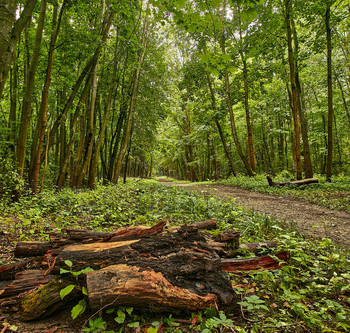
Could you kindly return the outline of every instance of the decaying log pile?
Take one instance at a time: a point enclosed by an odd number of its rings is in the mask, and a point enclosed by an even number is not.
[[[124,228],[111,233],[76,230],[63,230],[62,234],[51,234],[49,242],[19,242],[14,253],[19,257],[32,257],[23,263],[0,267],[0,280],[9,280],[6,287],[0,291],[0,306],[19,312],[23,320],[30,320],[49,315],[73,299],[83,299],[82,288],[86,287],[88,291],[88,304],[91,309],[97,310],[109,304],[128,306],[156,311],[173,310],[185,310],[194,311],[206,308],[214,304],[221,308],[235,310],[237,302],[230,280],[225,272],[239,273],[262,269],[278,269],[287,256],[286,252],[277,253],[275,258],[265,256],[246,259],[234,259],[235,253],[240,246],[256,253],[258,247],[277,247],[276,242],[239,245],[239,232],[231,230],[219,233],[215,237],[202,229],[216,229],[216,221],[207,221],[180,227],[171,231],[164,231],[165,222],[161,222],[151,228],[143,227]],[[78,271],[89,267],[93,270],[74,278],[71,273],[60,274],[61,269]],[[73,292],[61,300],[60,291],[70,284],[75,285]],[[74,264],[70,269],[66,264],[71,262]]]
[[[293,181],[279,182],[274,182],[271,177],[268,176],[266,177],[269,184],[269,186],[298,186],[307,185],[320,182],[319,181],[318,178],[309,178],[302,180]]]

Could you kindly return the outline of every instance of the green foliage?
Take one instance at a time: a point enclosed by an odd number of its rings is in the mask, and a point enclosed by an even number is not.
[[[66,260],[65,263],[69,268],[71,270],[67,270],[62,268],[60,270],[60,274],[70,274],[75,277],[77,284],[72,284],[67,286],[61,290],[60,291],[60,296],[62,300],[63,298],[69,294],[75,289],[81,290],[83,295],[87,296],[88,294],[87,289],[85,286],[81,286],[78,279],[79,276],[88,272],[93,271],[93,269],[89,267],[83,269],[79,271],[72,271],[73,264],[71,260]],[[87,303],[85,299],[82,299],[72,308],[71,312],[71,316],[73,320],[75,319],[85,311],[87,306]]]

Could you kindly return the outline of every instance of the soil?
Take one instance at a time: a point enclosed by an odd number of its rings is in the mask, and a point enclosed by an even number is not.
[[[276,218],[288,226],[293,226],[304,235],[319,238],[329,238],[334,242],[340,245],[348,248],[350,245],[350,214],[340,211],[324,208],[316,205],[278,196],[273,196],[254,192],[236,187],[215,184],[203,185],[173,183],[162,178],[158,180],[167,185],[178,186],[193,190],[200,191],[228,200],[235,199],[235,204],[242,207],[247,210],[252,210],[269,215]]]

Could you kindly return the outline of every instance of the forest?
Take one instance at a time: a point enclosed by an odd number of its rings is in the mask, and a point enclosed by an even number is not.
[[[20,188],[29,186],[34,194],[46,186],[94,187],[96,181],[116,183],[122,175],[146,177],[157,174],[192,180],[217,179],[239,174],[251,176],[257,173],[277,174],[287,169],[294,179],[312,178],[314,173],[325,175],[329,181],[334,174],[349,174],[350,117],[349,104],[350,85],[349,40],[349,1],[151,1],[147,2],[103,1],[12,1],[2,1],[1,12],[0,68],[1,76],[1,142],[0,185],[3,191],[12,191],[19,195]]]
[[[0,0],[0,316],[1,332],[45,332],[49,333],[98,332],[184,332],[218,333],[223,332],[348,332],[350,328],[350,242],[350,0],[47,0]],[[106,275],[125,281],[116,295]],[[128,280],[136,281],[137,288],[132,286],[125,292]],[[141,286],[146,291],[139,296],[132,294]]]

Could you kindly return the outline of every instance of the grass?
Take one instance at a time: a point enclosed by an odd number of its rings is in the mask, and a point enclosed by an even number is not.
[[[189,319],[198,318],[195,326],[176,323],[176,314],[167,314],[153,315],[118,307],[108,309],[98,316],[91,319],[84,331],[89,332],[123,332],[133,331],[138,324],[147,333],[157,332],[160,326],[164,332],[267,332],[346,332],[350,330],[350,276],[349,272],[350,258],[349,252],[339,248],[328,239],[318,240],[306,239],[292,229],[287,229],[276,220],[265,215],[245,211],[234,203],[221,200],[215,197],[177,187],[166,186],[152,180],[137,182],[129,180],[126,184],[103,186],[98,186],[96,190],[77,190],[65,189],[61,192],[47,191],[36,197],[29,196],[10,206],[2,206],[0,222],[10,235],[14,235],[13,241],[37,239],[45,239],[47,230],[59,232],[61,228],[84,228],[96,230],[113,230],[126,225],[152,225],[165,218],[172,225],[185,224],[208,219],[216,219],[221,230],[236,229],[241,232],[241,242],[255,242],[273,239],[280,242],[282,248],[290,250],[290,257],[282,269],[269,272],[254,272],[243,276],[234,274],[230,275],[235,291],[240,299],[241,316],[211,310],[195,313],[181,314],[182,319],[185,315]],[[257,182],[263,187],[262,178],[257,178]]]

